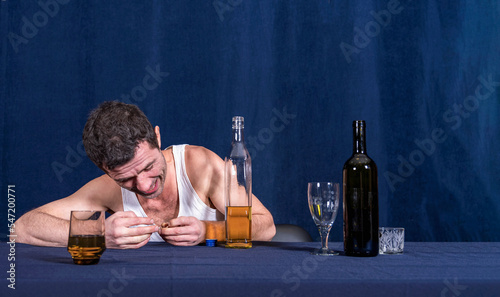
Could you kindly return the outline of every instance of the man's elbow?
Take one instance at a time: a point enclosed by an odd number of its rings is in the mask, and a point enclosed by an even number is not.
[[[276,228],[272,217],[271,215],[266,225],[261,228],[261,232],[259,232],[258,237],[253,240],[260,241],[271,241],[274,237],[276,233]]]
[[[26,232],[24,230],[24,223],[23,216],[22,216],[14,222],[10,229],[10,233],[9,238],[10,241],[14,241],[17,243],[29,243],[28,236],[26,236]]]
[[[265,241],[271,241],[274,237],[276,233],[276,228],[274,222],[272,222],[272,224],[267,228],[265,236]]]
[[[33,220],[33,215],[37,213],[37,210],[33,210],[26,213],[16,220],[13,225],[10,229],[10,236],[9,234],[10,241],[14,241],[17,243],[21,243],[40,246],[59,246],[61,245],[56,245],[44,242],[43,240],[38,239],[35,231],[32,231],[36,228],[32,225],[36,223]]]

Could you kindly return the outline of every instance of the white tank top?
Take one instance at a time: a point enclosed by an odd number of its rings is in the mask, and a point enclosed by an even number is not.
[[[216,209],[211,208],[200,199],[193,187],[187,175],[184,154],[186,144],[172,146],[172,149],[175,165],[179,199],[179,212],[178,217],[185,216],[194,216],[200,220],[211,221],[220,221],[224,220],[224,215]],[[148,217],[139,202],[137,198],[136,194],[121,187],[123,207],[124,211],[132,211],[139,217]],[[150,242],[159,242],[164,241],[156,231],[151,236]]]

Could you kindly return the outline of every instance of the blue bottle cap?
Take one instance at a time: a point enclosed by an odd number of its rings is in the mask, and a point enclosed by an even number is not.
[[[216,239],[206,239],[206,246],[213,247],[215,247],[215,245],[217,241]]]

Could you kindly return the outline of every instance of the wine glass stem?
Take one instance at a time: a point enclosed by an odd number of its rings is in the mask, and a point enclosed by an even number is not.
[[[330,228],[321,226],[323,227],[319,227],[319,230],[321,238],[322,250],[327,250],[328,248],[328,240]]]

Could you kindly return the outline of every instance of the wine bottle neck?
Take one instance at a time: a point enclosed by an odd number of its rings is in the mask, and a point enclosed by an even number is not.
[[[353,124],[353,153],[356,154],[365,154],[366,152],[366,148],[365,127],[365,122],[363,121],[354,121]]]

